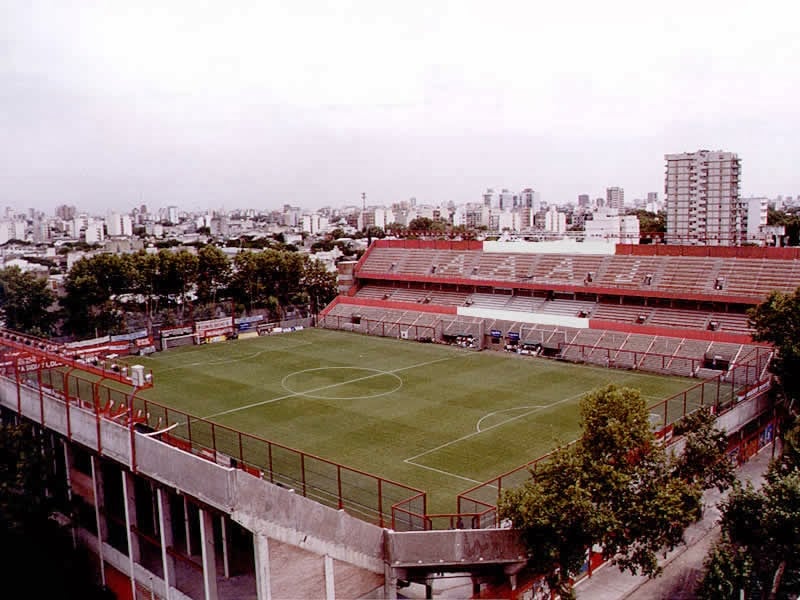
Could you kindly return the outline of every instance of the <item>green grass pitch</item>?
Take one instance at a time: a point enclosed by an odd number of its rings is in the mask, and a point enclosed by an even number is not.
[[[545,359],[486,352],[326,330],[308,329],[296,332],[209,345],[178,348],[134,361],[153,369],[155,385],[140,396],[248,433],[428,491],[428,512],[453,512],[457,493],[546,453],[559,443],[574,439],[578,432],[577,403],[583,394],[608,383],[639,388],[650,403],[688,388],[692,380],[634,372],[575,365]]]

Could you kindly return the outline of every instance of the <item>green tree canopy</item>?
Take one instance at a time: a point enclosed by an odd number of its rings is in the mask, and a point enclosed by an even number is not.
[[[0,271],[0,305],[3,311],[7,328],[38,335],[49,335],[54,318],[54,314],[48,310],[55,301],[55,296],[48,287],[47,281],[31,273],[24,273],[17,267],[8,267]]]
[[[771,370],[776,375],[779,384],[789,399],[800,399],[800,327],[800,288],[793,293],[789,294],[776,291],[771,292],[765,301],[748,312],[755,333],[752,339],[773,344],[777,352],[771,363]]]
[[[214,245],[206,245],[198,250],[198,263],[197,296],[203,302],[215,303],[219,292],[229,285],[231,274],[231,267],[230,262],[224,252]]]
[[[706,558],[703,577],[698,585],[697,596],[705,600],[751,598],[758,599],[797,598],[800,593],[800,471],[795,467],[789,469],[781,461],[771,466],[765,486],[758,492],[749,482],[745,487],[738,485],[722,505],[721,538]]]
[[[27,598],[104,599],[113,598],[113,594],[100,589],[94,580],[93,570],[85,552],[73,548],[70,532],[50,518],[56,509],[63,508],[65,493],[62,485],[54,474],[53,466],[56,461],[53,449],[46,441],[50,437],[37,434],[29,424],[0,424],[0,548],[4,549],[0,572],[4,581],[5,597],[11,595],[9,589],[25,589],[23,596]],[[10,581],[16,581],[24,587],[15,587]]]
[[[571,577],[583,564],[587,550],[594,544],[601,545],[606,556],[622,568],[652,576],[659,573],[658,553],[681,543],[685,527],[700,516],[703,486],[711,482],[725,483],[709,472],[708,465],[717,465],[719,461],[711,460],[685,473],[681,473],[681,463],[669,458],[651,429],[645,402],[638,391],[611,385],[583,397],[580,409],[583,436],[572,445],[557,450],[549,461],[539,467],[522,487],[504,492],[499,507],[501,517],[509,519],[521,532],[531,554],[531,564],[549,579],[551,586],[565,597],[572,596]]]

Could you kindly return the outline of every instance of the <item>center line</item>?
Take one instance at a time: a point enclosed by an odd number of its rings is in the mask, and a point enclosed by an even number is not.
[[[449,357],[416,364],[387,371],[383,371],[346,381],[327,385],[307,390],[301,393],[293,393],[235,408],[214,413],[201,418],[205,419],[209,419],[230,414],[247,409],[265,405],[294,397],[326,390],[382,376],[386,374],[394,374],[399,372],[433,364],[450,360],[459,357]]]

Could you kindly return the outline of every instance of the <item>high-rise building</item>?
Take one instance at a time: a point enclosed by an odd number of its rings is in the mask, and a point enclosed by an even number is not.
[[[525,188],[520,194],[520,198],[519,205],[524,208],[530,208],[534,214],[541,209],[541,201],[540,192],[535,191],[531,188]]]
[[[744,242],[761,244],[764,240],[764,229],[767,225],[768,209],[768,198],[764,197],[751,197],[742,199],[740,204],[743,214],[743,230],[745,233]]]
[[[111,212],[106,219],[106,229],[109,236],[129,236],[133,235],[132,222],[130,215]]]
[[[590,196],[587,194],[579,194],[577,202],[578,203],[578,207],[583,208],[589,208],[591,204]]]
[[[60,205],[56,207],[55,212],[56,216],[61,219],[66,221],[74,219],[76,214],[76,207],[69,205]]]
[[[703,245],[738,245],[744,242],[746,234],[744,230],[745,212],[739,200],[740,160],[737,154],[731,152],[700,150],[696,152],[665,155],[666,167],[665,187],[666,203],[666,242],[674,244]]]
[[[624,189],[621,187],[609,187],[606,191],[606,199],[605,208],[621,210],[624,208]]]

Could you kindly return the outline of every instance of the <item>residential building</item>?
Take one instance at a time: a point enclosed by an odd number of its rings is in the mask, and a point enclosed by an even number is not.
[[[545,214],[545,223],[544,227],[545,231],[549,232],[563,234],[566,230],[566,214],[558,211],[555,205],[550,205]]]
[[[674,244],[735,246],[745,242],[744,211],[739,197],[740,171],[740,160],[734,152],[700,150],[696,152],[665,155],[666,167],[665,185],[667,222],[666,242]]]
[[[633,215],[621,216],[616,209],[601,209],[594,213],[591,220],[584,220],[585,237],[587,241],[599,241],[611,243],[638,244],[640,236],[638,216]]]
[[[765,228],[767,225],[768,203],[768,198],[764,197],[749,197],[741,200],[741,207],[743,218],[744,241],[750,243],[763,243],[765,238]]]
[[[133,224],[130,215],[124,214],[120,214],[112,212],[107,216],[106,223],[107,234],[112,237],[119,236],[129,236],[133,235]]]
[[[610,209],[622,210],[624,207],[624,189],[621,187],[610,187],[606,189],[606,197],[605,208]]]

